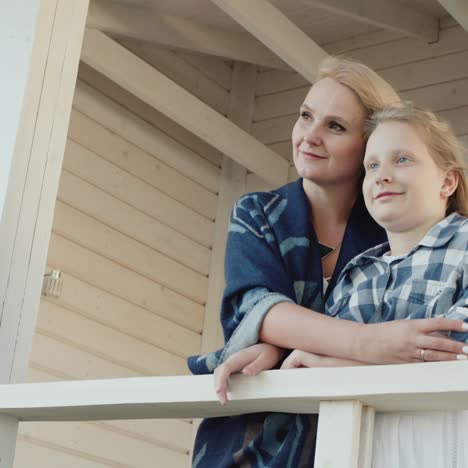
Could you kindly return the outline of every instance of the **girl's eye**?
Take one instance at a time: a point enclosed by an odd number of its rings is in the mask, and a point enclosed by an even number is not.
[[[369,164],[368,167],[370,170],[374,170],[377,169],[378,165],[378,163],[374,162],[373,162]]]
[[[397,164],[403,164],[408,162],[409,160],[409,158],[405,156],[402,156],[397,159]]]
[[[344,131],[345,129],[342,125],[334,121],[333,121],[331,122],[330,123],[330,128],[331,128],[338,131]]]

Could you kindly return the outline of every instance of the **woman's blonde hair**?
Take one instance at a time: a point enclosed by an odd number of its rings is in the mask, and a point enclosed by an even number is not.
[[[380,108],[388,106],[396,106],[401,103],[401,99],[393,87],[375,72],[365,65],[359,62],[338,57],[329,56],[319,64],[316,82],[325,78],[330,78],[349,88],[356,94],[366,110],[368,115]]]
[[[455,135],[449,123],[438,117],[430,111],[419,109],[409,103],[405,103],[405,105],[397,107],[385,107],[374,112],[367,121],[365,130],[366,138],[382,123],[392,121],[407,123],[418,131],[436,165],[443,171],[453,171],[458,176],[458,184],[456,190],[448,199],[446,215],[455,212],[468,216],[468,184],[466,174],[467,169],[465,159],[466,150]]]

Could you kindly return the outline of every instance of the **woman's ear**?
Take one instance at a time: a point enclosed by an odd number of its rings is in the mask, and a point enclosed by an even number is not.
[[[440,193],[442,198],[447,199],[454,193],[457,188],[459,180],[459,176],[457,172],[451,170],[446,173],[443,182]]]

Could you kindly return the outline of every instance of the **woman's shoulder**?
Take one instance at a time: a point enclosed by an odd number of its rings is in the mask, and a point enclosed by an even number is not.
[[[287,204],[289,200],[293,199],[299,196],[300,190],[302,190],[302,185],[299,180],[292,182],[275,189],[267,191],[260,191],[250,192],[243,195],[236,201],[234,208],[237,209],[247,209],[252,210],[252,209],[264,212],[270,211],[274,209],[280,204]]]

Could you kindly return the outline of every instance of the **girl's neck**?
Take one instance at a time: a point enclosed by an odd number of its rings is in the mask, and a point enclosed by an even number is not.
[[[432,220],[426,222],[405,231],[393,231],[389,229],[385,229],[388,237],[391,255],[396,256],[404,255],[410,252],[424,237],[432,227],[442,220],[446,216],[441,216],[440,219]]]

